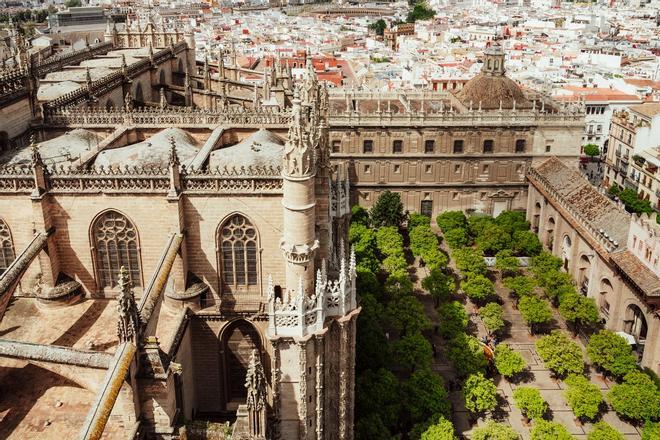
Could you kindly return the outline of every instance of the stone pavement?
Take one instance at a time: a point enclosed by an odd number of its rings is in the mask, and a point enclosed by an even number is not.
[[[512,392],[518,386],[529,386],[538,388],[549,406],[547,417],[564,425],[576,439],[585,440],[592,424],[587,423],[583,425],[576,420],[563,395],[566,387],[562,381],[553,378],[549,370],[545,368],[533,345],[537,337],[531,335],[519,312],[513,308],[513,301],[499,279],[496,283],[496,290],[503,303],[504,317],[508,325],[504,341],[523,356],[529,367],[530,374],[518,384],[512,383],[498,376],[494,379],[498,387],[500,406],[489,418],[510,424],[525,440],[530,438],[530,430],[532,426],[525,423],[521,413],[513,403]],[[487,419],[474,420],[464,406],[460,390],[452,390],[450,396],[453,406],[453,422],[458,433],[468,436],[474,427],[483,425]],[[444,341],[432,331],[427,335],[438,351],[432,369],[443,376],[447,386],[455,379],[455,372],[444,354]],[[434,326],[439,322],[433,300],[428,293],[421,290],[419,282],[429,273],[426,269],[415,265],[417,278],[416,283],[416,291],[419,298],[423,303],[428,316]],[[604,413],[602,419],[619,431],[629,440],[641,439],[640,430],[621,420],[613,411]],[[590,380],[599,386],[605,394],[611,387],[613,383],[603,381],[599,375],[591,374]],[[477,316],[471,316],[472,328],[477,330],[473,334],[480,337],[486,334],[484,327]],[[554,328],[566,328],[564,323],[555,312]],[[474,308],[468,300],[466,307],[470,313]],[[584,348],[583,344],[575,339]]]

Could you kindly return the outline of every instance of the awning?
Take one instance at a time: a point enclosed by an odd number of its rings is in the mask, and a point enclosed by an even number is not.
[[[629,345],[634,345],[637,343],[635,338],[634,336],[622,331],[617,332],[615,333],[623,338],[624,338]]]

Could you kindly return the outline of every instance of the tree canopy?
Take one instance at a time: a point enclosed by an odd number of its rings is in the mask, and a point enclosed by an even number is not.
[[[610,425],[603,421],[599,421],[593,425],[593,429],[589,433],[586,440],[625,440],[625,437]]]
[[[531,440],[574,440],[574,438],[563,425],[557,422],[548,421],[541,419],[535,420],[534,426],[531,431]]]
[[[404,213],[404,208],[399,194],[386,190],[380,194],[370,211],[370,215],[373,225],[377,227],[384,226],[400,226],[405,216]]]
[[[430,367],[433,358],[432,347],[426,338],[419,333],[415,333],[405,335],[392,343],[392,352],[397,364],[405,370],[411,373],[417,369]]]
[[[564,381],[568,386],[564,394],[568,403],[576,417],[589,419],[593,420],[599,413],[603,398],[602,394],[599,388],[585,377],[581,375],[571,375]]]
[[[418,333],[426,329],[430,328],[431,324],[425,313],[423,304],[414,295],[404,295],[393,299],[387,306],[387,312],[388,320],[392,326],[404,335]]]
[[[513,398],[516,405],[526,417],[535,420],[542,418],[548,409],[548,404],[542,397],[539,390],[537,388],[529,387],[517,387],[513,393]]]
[[[521,298],[518,304],[518,308],[525,322],[534,330],[536,326],[547,323],[552,320],[552,313],[548,302],[532,295],[528,295]]]
[[[456,440],[456,436],[455,431],[453,425],[450,421],[446,419],[441,417],[437,422],[429,426],[427,430],[422,433],[420,440]]]
[[[435,415],[441,415],[444,417],[450,418],[451,406],[443,380],[439,375],[427,368],[423,368],[415,371],[405,385],[407,398],[406,405],[411,417],[412,423],[417,423],[425,421]]]
[[[422,280],[422,288],[428,291],[431,295],[438,303],[441,302],[447,301],[454,292],[456,287],[456,283],[453,277],[444,273],[439,269],[433,269],[427,277]]]
[[[503,311],[502,307],[496,303],[492,302],[487,304],[479,310],[479,314],[485,326],[489,333],[493,334],[498,332],[504,328],[505,326]]]
[[[495,367],[500,374],[505,377],[510,378],[524,371],[526,367],[526,363],[520,354],[513,350],[505,343],[501,343],[496,346],[494,353]]]
[[[445,211],[436,218],[436,222],[444,234],[454,229],[467,229],[468,225],[468,222],[466,217],[462,211]]]
[[[638,371],[634,371],[627,374],[624,378],[623,384],[614,385],[606,397],[612,407],[618,414],[634,420],[657,420],[660,416],[660,392],[656,384],[647,374]]]
[[[568,374],[582,374],[584,370],[584,363],[583,354],[578,344],[571,340],[566,334],[559,330],[554,330],[549,334],[538,339],[535,345],[537,352],[544,362],[545,366],[559,376],[564,376]]]
[[[487,361],[484,353],[483,348],[477,338],[463,333],[458,333],[450,342],[447,354],[455,369],[460,377],[465,377],[469,375],[485,371],[487,365]]]
[[[371,415],[377,416],[384,426],[390,428],[396,424],[400,413],[402,404],[400,394],[399,381],[391,372],[383,368],[376,370],[366,370],[356,379],[356,414],[361,418]],[[380,402],[375,409],[373,404],[374,401]]]
[[[536,286],[536,282],[533,278],[526,276],[522,276],[508,277],[503,280],[504,286],[512,291],[512,292],[516,297],[520,298],[520,297],[533,294],[534,290]]]
[[[452,257],[454,260],[458,269],[465,273],[471,273],[485,275],[487,272],[487,268],[482,251],[466,247],[464,248],[457,249],[452,252]]]
[[[567,322],[571,322],[573,325],[592,326],[600,321],[600,315],[594,299],[575,293],[569,293],[561,296],[559,300],[560,302],[559,310],[560,314]]]
[[[464,383],[462,390],[466,408],[473,413],[478,414],[493,411],[497,406],[497,388],[491,379],[486,378],[482,373],[479,373],[468,376]]]
[[[465,331],[468,325],[469,319],[464,307],[460,302],[456,301],[441,304],[438,308],[438,315],[440,324],[439,329],[440,335],[447,339],[450,339]]]
[[[597,156],[600,154],[600,150],[598,146],[595,144],[588,143],[590,144],[585,144],[583,147],[584,154],[588,156],[593,157]]]
[[[636,370],[636,358],[630,346],[626,340],[612,331],[607,330],[603,330],[595,334],[591,335],[587,347],[587,353],[590,361],[612,375],[617,377],[621,377],[632,371]]]
[[[379,19],[368,26],[370,30],[374,32],[377,35],[382,36],[384,35],[384,31],[387,27],[387,23],[383,19]]]
[[[471,440],[520,440],[520,435],[510,426],[503,423],[498,423],[491,420],[482,426],[474,429],[471,435]]]
[[[414,4],[413,8],[408,14],[406,21],[410,23],[413,23],[419,20],[427,20],[432,19],[435,15],[435,11],[424,1],[419,1]]]
[[[467,279],[461,282],[461,288],[466,295],[473,301],[478,303],[482,303],[495,295],[495,288],[493,283],[489,279],[482,275],[478,274],[470,274]]]

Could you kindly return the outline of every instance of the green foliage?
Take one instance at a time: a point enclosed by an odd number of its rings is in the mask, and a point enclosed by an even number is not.
[[[625,339],[615,333],[608,330],[603,330],[598,333],[591,335],[587,347],[587,353],[592,363],[600,367],[608,373],[617,377],[622,377],[636,369],[636,358],[630,346]]]
[[[509,248],[511,244],[511,235],[507,232],[505,228],[496,224],[489,224],[484,227],[475,239],[475,243],[479,249],[480,249],[487,255],[493,255],[502,250]]]
[[[642,440],[655,440],[660,439],[660,423],[655,423],[650,421],[646,421],[642,434]]]
[[[545,366],[557,375],[562,376],[570,374],[582,374],[584,370],[584,363],[583,354],[578,344],[571,340],[566,334],[559,330],[554,330],[548,335],[542,337],[535,343],[537,352],[544,362]]]
[[[548,421],[541,419],[535,421],[533,429],[531,431],[531,440],[574,440],[574,438],[563,425],[556,422]]]
[[[413,292],[413,285],[406,271],[401,272],[397,271],[390,274],[386,280],[384,286],[385,295],[389,298],[394,298],[400,296],[411,295]]]
[[[384,35],[384,31],[387,27],[387,23],[382,19],[380,19],[372,23],[367,27],[377,35],[382,36]]]
[[[469,319],[464,307],[460,302],[456,301],[441,304],[438,309],[439,325],[439,331],[442,336],[447,339],[453,338],[459,334],[465,332]]]
[[[65,0],[64,5],[68,8],[74,7],[78,7],[82,6],[81,0]]]
[[[600,150],[598,146],[594,144],[588,143],[590,144],[585,144],[583,147],[584,154],[588,156],[593,157],[597,156],[600,154]]]
[[[603,401],[603,397],[599,388],[585,377],[581,375],[570,375],[565,381],[568,387],[564,394],[568,403],[576,417],[580,418],[584,418],[592,420],[599,414],[601,405]]]
[[[487,304],[479,310],[479,314],[488,332],[492,334],[496,333],[505,327],[502,307],[496,303],[492,302]]]
[[[626,375],[622,384],[615,385],[610,391],[607,396],[607,400],[615,411],[620,415],[631,419],[640,421],[645,420],[657,420],[660,416],[660,392],[658,388],[651,378],[644,373],[637,371],[633,371]]]
[[[383,267],[387,272],[391,274],[402,273],[406,273],[408,265],[403,255],[397,255],[395,256],[389,256],[384,259],[382,263]]]
[[[439,302],[447,301],[454,292],[456,288],[456,284],[453,277],[444,273],[438,269],[433,269],[428,276],[423,279],[422,284],[422,288],[429,292],[434,299]]]
[[[468,233],[467,229],[461,228],[454,228],[444,233],[444,237],[447,244],[451,249],[457,249],[463,247],[472,245],[472,240]]]
[[[437,422],[429,426],[427,430],[423,432],[421,436],[421,440],[456,440],[455,430],[452,423],[448,420],[444,418],[440,418]]]
[[[478,414],[491,411],[495,409],[497,405],[497,388],[491,379],[486,379],[482,373],[479,373],[471,375],[465,380],[462,391],[465,402],[465,407],[473,413]]]
[[[436,218],[436,222],[444,234],[447,234],[450,230],[459,229],[467,229],[468,223],[466,217],[462,211],[445,211]]]
[[[473,215],[468,218],[468,228],[469,232],[473,237],[477,237],[482,233],[484,229],[492,225],[496,225],[495,221],[492,217],[485,215]]]
[[[399,194],[386,190],[380,194],[370,211],[370,215],[373,225],[377,227],[386,226],[394,226],[399,227],[404,219],[404,208]]]
[[[412,229],[418,226],[430,226],[431,218],[425,215],[417,213],[410,213],[408,221],[408,229]]]
[[[523,318],[533,331],[536,327],[536,326],[544,324],[552,320],[552,313],[548,302],[535,296],[528,295],[521,298],[518,304],[518,308]]]
[[[377,250],[376,235],[373,230],[366,226],[358,223],[352,223],[349,228],[349,242],[353,245],[358,267],[371,272],[377,272],[379,269],[379,262],[376,253]]]
[[[542,418],[548,409],[548,404],[542,397],[538,389],[530,387],[517,387],[513,393],[513,398],[516,405],[526,417],[535,420]]]
[[[482,275],[474,274],[470,274],[467,279],[461,282],[461,288],[468,297],[473,301],[479,303],[483,302],[495,295],[495,288],[493,283],[489,279]]]
[[[519,261],[517,257],[513,256],[513,252],[509,249],[505,249],[497,253],[496,258],[495,268],[501,272],[503,276],[514,275],[518,272],[519,268]]]
[[[396,363],[405,370],[410,373],[421,368],[429,368],[432,362],[433,356],[431,345],[426,338],[419,333],[412,333],[404,336],[392,343],[392,351]]]
[[[431,324],[426,316],[423,304],[413,295],[400,296],[390,301],[387,307],[387,312],[388,320],[394,328],[401,332],[405,335],[408,334],[418,333],[426,329],[430,328]]]
[[[543,273],[553,270],[558,271],[562,266],[562,260],[556,257],[547,251],[543,251],[538,255],[532,258],[532,271],[538,276]]]
[[[496,224],[504,228],[508,234],[512,236],[516,231],[520,231],[529,232],[530,224],[525,217],[525,213],[520,211],[503,211],[497,216],[495,220]]]
[[[450,341],[447,356],[452,363],[455,369],[460,377],[465,377],[472,374],[481,373],[485,372],[487,362],[483,348],[477,338],[463,333],[459,333]]]
[[[498,423],[491,420],[484,425],[473,430],[471,436],[471,440],[520,440],[520,435],[510,426],[503,423]]]
[[[389,359],[388,342],[382,325],[383,317],[385,313],[383,305],[379,303],[373,295],[369,294],[363,294],[360,303],[362,309],[357,319],[356,348],[356,370],[361,371],[369,368],[376,369],[386,365]]]
[[[625,440],[625,437],[610,425],[603,421],[599,421],[593,425],[593,429],[588,434],[587,440]]]
[[[382,368],[377,370],[366,370],[357,378],[355,394],[356,396],[356,415],[360,418],[370,415],[377,415],[385,427],[391,428],[395,426],[402,408],[399,383],[398,379],[388,370]],[[373,404],[378,401],[378,405]]]
[[[367,294],[373,295],[376,298],[381,298],[383,290],[381,285],[376,276],[373,272],[365,270],[364,268],[357,268],[356,271],[357,276],[356,278],[357,290],[363,298]]]
[[[438,244],[438,238],[428,225],[419,225],[409,231],[411,253],[416,256],[422,256],[433,250],[437,250]]]
[[[512,349],[505,343],[500,343],[495,347],[494,356],[495,366],[498,372],[503,376],[507,378],[510,378],[524,371],[526,367],[526,363],[520,354]]]
[[[646,213],[650,214],[654,211],[651,205],[649,200],[643,200],[639,198],[635,190],[630,188],[626,188],[618,193],[618,197],[624,204],[627,211],[631,213]]]
[[[541,243],[537,236],[534,232],[527,230],[523,231],[515,231],[512,236],[512,246],[514,251],[519,254],[526,256],[533,257],[541,253],[542,247]]]
[[[366,226],[370,226],[370,221],[369,212],[363,207],[359,205],[354,205],[351,209],[351,224],[360,224]]]
[[[360,417],[358,415],[355,427],[355,436],[357,440],[369,440],[377,438],[379,439],[388,440],[392,439],[391,431],[386,427],[378,415],[371,413]]]
[[[475,250],[470,248],[464,247],[466,248],[457,249],[452,252],[452,257],[454,260],[458,269],[465,273],[471,273],[485,275],[487,272],[487,267],[483,257],[483,252],[479,250]]]
[[[575,325],[588,326],[592,326],[599,322],[600,318],[597,306],[593,298],[588,298],[582,295],[575,293],[570,294],[565,294],[560,297],[560,303],[559,310],[560,314],[565,320],[574,324]]]
[[[415,371],[405,385],[406,395],[406,405],[413,423],[418,423],[423,422],[435,415],[441,415],[445,417],[449,417],[451,412],[451,405],[444,384],[443,378],[426,367]]]
[[[435,15],[435,11],[424,1],[420,1],[415,3],[413,8],[408,14],[406,21],[410,23],[413,23],[419,20],[427,20],[432,19]]]
[[[436,248],[423,255],[422,258],[425,262],[426,266],[429,270],[442,269],[446,268],[449,261],[447,256],[443,252]]]
[[[378,250],[385,256],[403,256],[403,237],[399,232],[397,227],[393,226],[380,227],[376,232],[376,241]]]
[[[534,294],[534,289],[536,286],[536,281],[532,278],[525,276],[516,276],[503,279],[503,283],[506,288],[510,289],[515,296],[519,298],[525,296]]]

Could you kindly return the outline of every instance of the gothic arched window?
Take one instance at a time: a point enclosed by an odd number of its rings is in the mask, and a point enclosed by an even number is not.
[[[221,227],[219,236],[221,257],[222,276],[223,284],[231,290],[249,290],[251,286],[258,286],[257,230],[245,216],[238,214],[234,214],[225,221]]]
[[[133,286],[141,286],[141,274],[137,231],[134,225],[123,215],[115,211],[107,211],[98,217],[92,226],[92,236],[97,266],[97,281],[100,288],[114,288],[117,283],[120,268],[123,266],[128,270]]]
[[[4,272],[9,266],[13,261],[15,257],[12,239],[10,231],[6,223],[0,218],[0,274],[4,273]]]

